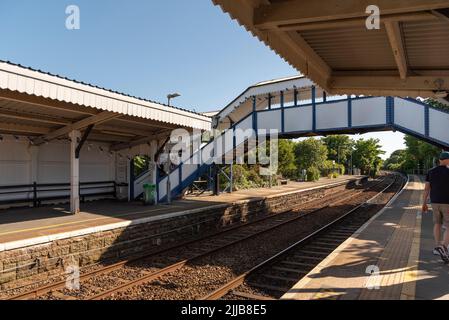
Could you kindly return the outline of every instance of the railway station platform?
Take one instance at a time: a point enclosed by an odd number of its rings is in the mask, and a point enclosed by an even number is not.
[[[432,252],[434,247],[432,213],[421,214],[421,198],[424,187],[423,177],[411,176],[409,182],[402,192],[383,210],[374,217],[338,248],[282,297],[283,300],[319,300],[323,299],[336,300],[424,300],[449,299],[449,265],[445,265],[438,256],[434,256]]]
[[[50,242],[55,240],[87,235],[87,234],[128,227],[132,225],[154,222],[158,222],[178,216],[193,214],[200,212],[241,202],[248,202],[260,200],[265,198],[282,196],[291,193],[301,192],[361,179],[361,176],[344,176],[331,180],[325,178],[317,182],[289,182],[288,185],[240,191],[222,194],[218,196],[189,196],[182,200],[174,200],[171,205],[160,204],[156,206],[144,207],[140,202],[126,203],[108,200],[83,203],[80,214],[71,215],[68,205],[58,205],[35,208],[16,208],[0,210],[0,252]]]

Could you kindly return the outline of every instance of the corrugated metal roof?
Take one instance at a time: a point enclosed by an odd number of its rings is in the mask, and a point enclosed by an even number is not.
[[[392,70],[397,71],[396,63],[393,56],[385,29],[377,30],[358,29],[354,30],[350,28],[336,28],[327,30],[302,31],[301,35],[307,42],[327,63],[331,67],[335,70],[351,70],[363,68],[370,70]]]
[[[404,40],[407,51],[407,56],[409,64],[411,65],[413,69],[438,69],[440,68],[449,69],[449,20],[446,26],[436,22],[403,23]]]
[[[216,115],[221,123],[226,117],[231,116],[233,121],[236,122],[240,120],[252,111],[252,104],[251,97],[255,97],[259,100],[255,109],[259,109],[265,106],[265,101],[270,93],[272,96],[273,105],[274,104],[279,102],[279,96],[281,91],[285,92],[284,99],[285,97],[285,102],[293,101],[293,90],[298,89],[309,88],[315,84],[312,81],[303,76],[294,76],[292,77],[288,77],[260,82],[249,87],[224,108]]]
[[[10,62],[0,61],[0,88],[52,99],[113,112],[169,123],[177,125],[205,130],[209,130],[211,121],[209,117],[203,115],[189,110],[172,107],[149,100],[124,94],[116,91],[106,89],[89,84],[16,64]]]
[[[367,30],[365,23],[368,16],[365,3],[354,1],[343,4],[344,1],[330,0],[303,1],[299,0],[247,0],[243,1],[225,0],[211,0],[242,26],[299,71],[332,94],[396,95],[404,97],[411,96],[433,97],[442,90],[449,92],[449,6],[449,1],[428,0],[414,1],[395,1],[381,0],[376,3],[381,9],[380,30]]]
[[[0,58],[0,63],[4,63],[26,69],[44,74],[55,77],[65,80],[84,85],[94,88],[129,97],[144,101],[158,104],[165,107],[180,110],[198,115],[202,115],[202,113],[196,112],[186,108],[182,108],[173,106],[169,106],[166,104],[157,101],[144,98],[127,94],[122,92],[98,86],[93,84],[62,76],[62,75],[55,74],[37,69],[31,68],[33,67],[25,66],[9,61],[1,60]]]

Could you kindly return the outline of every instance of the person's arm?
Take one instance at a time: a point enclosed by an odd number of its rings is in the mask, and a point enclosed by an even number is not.
[[[428,210],[428,201],[431,189],[431,187],[430,182],[426,182],[425,187],[425,188],[423,196],[423,201],[422,210],[423,212],[427,212]]]

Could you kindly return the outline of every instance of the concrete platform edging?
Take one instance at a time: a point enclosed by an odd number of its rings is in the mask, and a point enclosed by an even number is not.
[[[91,227],[73,231],[34,238],[16,241],[0,244],[0,252],[22,248],[30,246],[41,245],[51,242],[71,238],[102,232],[109,231],[114,229],[130,227],[131,226],[153,222],[165,219],[175,218],[181,216],[201,212],[205,210],[216,209],[221,209],[229,206],[225,204],[220,204],[212,206],[166,214],[152,217],[142,218],[130,221],[119,222],[100,226]]]
[[[84,236],[95,233],[109,231],[114,229],[130,227],[131,226],[153,222],[201,212],[206,210],[221,209],[233,206],[246,204],[267,199],[271,199],[299,193],[304,193],[317,190],[331,188],[345,185],[349,183],[358,181],[364,178],[363,177],[358,179],[350,179],[335,183],[323,185],[296,191],[291,191],[274,195],[246,200],[240,200],[230,203],[218,204],[195,209],[187,210],[150,217],[142,218],[134,220],[120,222],[99,226],[84,228],[78,230],[32,238],[4,243],[0,243],[0,252],[2,252],[26,247],[46,244],[51,242],[75,237]]]
[[[318,274],[322,272],[322,270],[331,266],[334,260],[351,245],[355,238],[361,235],[363,231],[367,229],[373,222],[386,212],[396,200],[400,197],[410,184],[410,178],[411,177],[407,176],[407,180],[401,191],[396,194],[386,205],[383,209],[382,209],[369,220],[354,233],[350,238],[345,241],[323,260],[302,279],[291,289],[295,290],[302,289],[306,287],[312,280],[309,275]],[[288,292],[282,296],[279,300],[294,300],[296,293]]]
[[[19,241],[13,241],[3,244],[4,251],[0,251],[0,288],[5,289],[11,288],[42,279],[53,274],[59,274],[68,265],[88,266],[101,260],[114,259],[125,259],[132,256],[159,250],[163,246],[168,247],[172,245],[200,235],[205,234],[240,223],[250,221],[267,215],[285,212],[302,203],[322,198],[333,189],[325,186],[304,189],[270,198],[258,198],[251,201],[236,201],[237,205],[227,202],[186,210],[121,222],[108,224],[42,237]],[[360,179],[348,179],[335,188],[345,188]]]

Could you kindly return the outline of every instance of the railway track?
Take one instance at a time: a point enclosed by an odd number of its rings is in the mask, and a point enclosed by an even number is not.
[[[313,199],[305,202],[298,206],[294,207],[289,210],[273,215],[271,215],[248,222],[241,223],[235,226],[227,228],[219,232],[214,232],[199,238],[193,239],[189,241],[155,251],[139,256],[133,257],[129,259],[113,263],[109,263],[103,266],[89,266],[87,271],[80,276],[80,281],[86,282],[93,278],[109,272],[114,272],[129,265],[140,261],[144,261],[149,258],[155,256],[168,253],[172,250],[184,247],[197,242],[210,239],[214,237],[234,232],[246,227],[256,226],[261,223],[269,223],[269,220],[287,220],[291,217],[297,217],[297,210],[305,210],[305,212],[318,206],[326,205],[336,197],[345,195],[352,190],[345,190],[341,192],[336,192],[333,190],[342,186],[340,185],[323,188],[323,197],[327,196],[326,192],[333,192],[328,198],[322,199]],[[48,283],[40,281],[21,287],[8,290],[11,294],[9,299],[15,300],[34,299],[47,293],[52,291],[56,291],[62,289],[66,286],[65,276],[57,276],[55,280]],[[371,181],[371,184],[376,183]],[[61,280],[56,279],[61,278]],[[21,293],[16,293],[18,291]]]
[[[230,281],[213,292],[203,297],[202,300],[215,300],[219,299],[234,300],[268,300],[277,299],[287,292],[302,278],[312,270],[341,244],[350,237],[374,215],[369,212],[378,212],[385,202],[377,199],[392,191],[396,194],[403,186],[402,178],[398,175],[395,180],[386,187],[376,196],[352,209],[345,214],[305,237],[246,272]],[[385,200],[392,197],[387,196]]]
[[[209,236],[155,252],[148,255],[106,266],[82,275],[80,279],[81,283],[81,290],[76,292],[65,289],[65,281],[44,286],[15,296],[11,299],[90,299],[95,300],[108,298],[131,289],[150,282],[177,271],[196,261],[250,240],[254,239],[263,234],[269,233],[298,221],[309,215],[320,212],[331,206],[354,198],[368,190],[375,188],[384,182],[383,180],[369,183],[362,189],[347,190],[332,194],[329,198],[319,200],[320,204],[317,209],[317,200],[313,200],[301,205],[301,209],[295,208],[287,212],[267,217],[251,222],[239,225]]]

